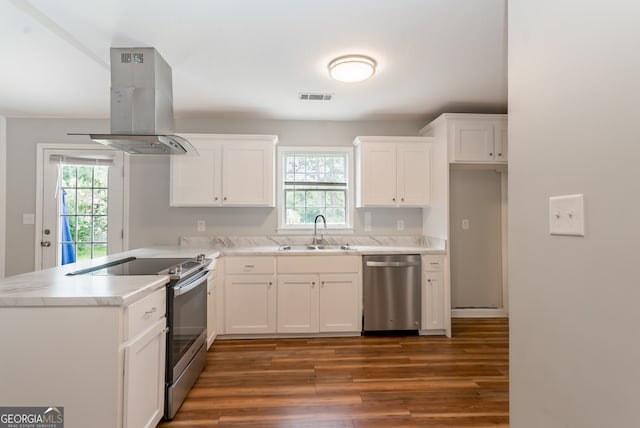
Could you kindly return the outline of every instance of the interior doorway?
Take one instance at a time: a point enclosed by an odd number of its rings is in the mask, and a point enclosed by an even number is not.
[[[450,254],[451,276],[451,300],[453,316],[507,316],[506,252],[506,170],[493,168],[456,168],[452,167],[450,171]]]
[[[40,231],[36,233],[35,269],[44,269],[78,261],[87,260],[123,251],[124,247],[124,153],[110,149],[100,149],[93,145],[38,145],[38,186],[36,210],[36,224]]]

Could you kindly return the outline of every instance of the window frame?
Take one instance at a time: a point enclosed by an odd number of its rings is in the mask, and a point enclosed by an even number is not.
[[[308,233],[308,231],[313,230],[313,224],[291,225],[286,225],[285,186],[285,159],[286,155],[294,152],[301,153],[321,153],[325,154],[334,153],[340,153],[345,155],[347,171],[346,178],[347,179],[345,203],[345,215],[346,225],[327,224],[327,230],[341,231],[346,233],[353,232],[355,202],[353,147],[327,146],[278,146],[277,151],[277,191],[278,233]]]

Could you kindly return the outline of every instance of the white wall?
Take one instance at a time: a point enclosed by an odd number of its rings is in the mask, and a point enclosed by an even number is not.
[[[640,226],[640,134],[637,129],[640,115],[640,3],[633,1],[510,0],[509,7],[509,221],[511,426],[515,428],[594,427],[637,427],[640,423],[640,337]],[[551,236],[548,232],[548,197],[576,193],[585,194],[586,237]]]
[[[5,255],[6,247],[5,249],[6,237],[6,119],[4,116],[0,116],[0,278],[4,277],[5,269]]]
[[[160,244],[177,244],[180,235],[196,235],[196,220],[205,220],[207,225],[206,235],[273,235],[277,226],[277,212],[272,208],[169,208],[169,157],[148,156],[144,157],[131,157],[129,244],[131,248]],[[33,225],[22,225],[22,213],[35,213],[36,147],[37,143],[88,143],[89,139],[83,136],[68,136],[67,132],[108,132],[109,120],[12,119],[7,118],[7,234],[6,274],[11,275],[33,270],[35,229]],[[274,134],[279,136],[280,145],[297,146],[313,145],[350,146],[356,135],[416,135],[426,121],[383,121],[339,122],[303,121],[279,121],[211,118],[176,120],[177,132],[241,133]],[[422,232],[422,209],[366,209],[372,212],[373,234],[384,235],[394,234],[417,235]],[[363,235],[363,213],[359,209],[355,217],[355,233]],[[405,220],[405,231],[396,232],[396,222],[399,218]]]

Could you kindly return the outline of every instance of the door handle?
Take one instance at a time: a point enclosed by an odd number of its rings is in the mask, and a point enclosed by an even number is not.
[[[42,247],[49,247],[51,246],[51,242],[49,241],[41,241],[40,244]]]

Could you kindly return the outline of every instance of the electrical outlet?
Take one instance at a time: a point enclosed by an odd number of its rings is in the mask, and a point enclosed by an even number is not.
[[[206,230],[206,224],[205,220],[197,220],[197,231],[200,232],[205,232]]]
[[[462,221],[462,225],[461,225],[463,230],[468,230],[469,228],[469,220],[467,219],[463,219]]]
[[[405,228],[405,224],[404,220],[400,219],[401,220],[397,220],[397,231],[403,231]]]

